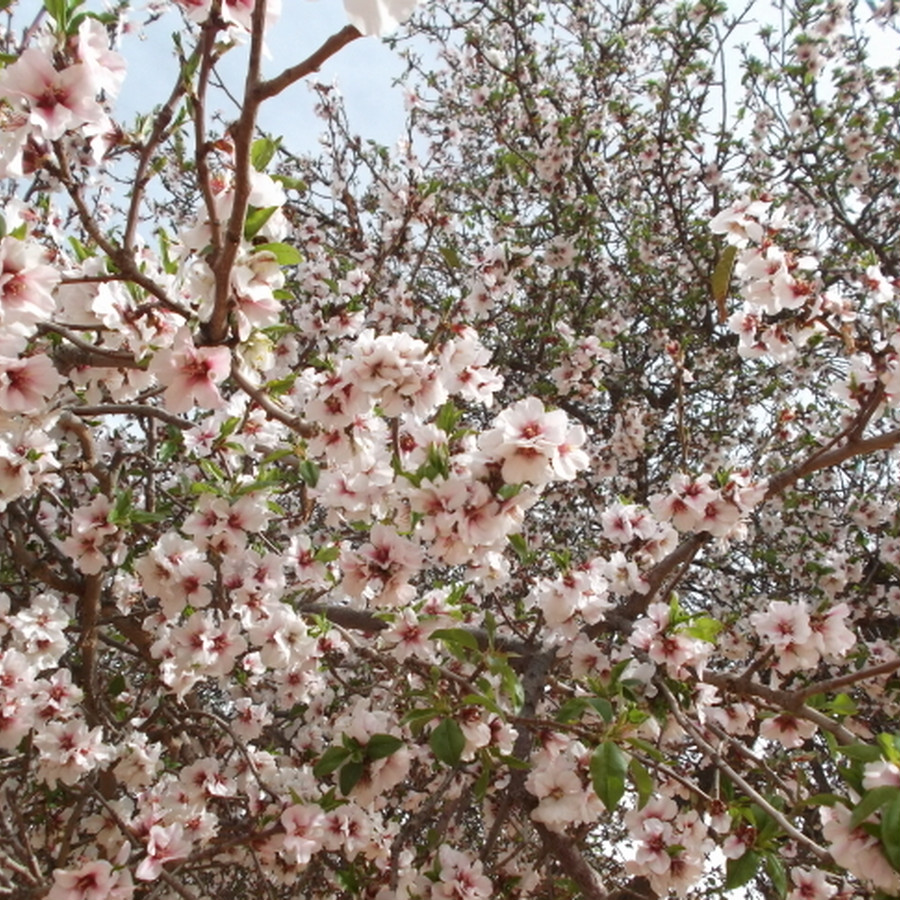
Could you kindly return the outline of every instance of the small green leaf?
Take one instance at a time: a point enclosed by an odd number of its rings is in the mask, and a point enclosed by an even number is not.
[[[569,722],[576,721],[581,718],[588,705],[587,699],[582,697],[577,697],[568,699],[559,709],[555,717],[556,721],[564,723]]]
[[[251,163],[256,171],[263,172],[268,165],[281,145],[281,139],[273,139],[265,137],[253,142],[250,153]]]
[[[882,754],[878,747],[861,743],[857,743],[838,747],[837,751],[855,761],[868,762],[874,762],[882,759]]]
[[[726,865],[725,890],[732,890],[742,886],[751,880],[757,873],[761,859],[760,854],[749,849],[740,857],[736,859],[728,859]]]
[[[244,229],[244,238],[249,241],[264,227],[267,222],[279,207],[275,206],[264,208],[251,208],[248,212],[245,220]]]
[[[310,487],[315,487],[319,481],[320,469],[312,460],[304,459],[299,463],[298,472],[302,480]]]
[[[429,741],[432,750],[437,758],[447,765],[454,766],[460,761],[462,753],[465,747],[466,739],[459,725],[452,718],[445,718],[431,733]]]
[[[350,751],[343,747],[329,747],[313,767],[313,774],[317,777],[322,777],[331,773],[341,766],[350,755]]]
[[[347,796],[361,779],[365,771],[366,767],[365,762],[351,761],[344,765],[339,774],[339,786],[343,795]]]
[[[440,247],[440,252],[444,260],[448,266],[453,269],[457,269],[461,267],[462,263],[458,251],[454,247],[447,245]]]
[[[876,737],[878,744],[881,749],[884,759],[896,765],[900,764],[900,736],[882,733]]]
[[[479,646],[477,638],[470,632],[460,628],[451,628],[447,629],[438,629],[431,633],[430,637],[433,639],[441,640],[448,644],[466,648],[477,651],[479,650]]]
[[[279,264],[284,266],[291,265],[296,265],[302,262],[303,257],[295,247],[287,244],[278,242],[279,243],[266,243],[258,245],[253,248],[255,254],[264,253],[268,253],[272,255]]]
[[[112,524],[116,525],[128,523],[130,519],[130,513],[133,507],[132,493],[129,489],[118,494],[113,508],[108,515],[108,521]]]
[[[292,189],[304,194],[308,189],[308,183],[301,179],[281,174],[275,174],[271,176],[273,180],[279,182],[286,189]]]
[[[725,626],[722,622],[710,617],[702,616],[692,620],[690,624],[685,630],[688,635],[708,643],[714,643],[717,636]]]
[[[866,793],[853,810],[850,822],[850,827],[855,828],[867,819],[876,811],[900,795],[897,787],[884,785],[873,789]]]
[[[625,756],[619,747],[615,743],[607,741],[600,744],[593,753],[590,764],[590,772],[593,786],[596,793],[608,811],[615,809],[625,792],[626,780],[626,775],[628,764]]]
[[[400,738],[389,734],[373,734],[364,748],[366,758],[370,760],[375,760],[385,758],[391,755],[404,745],[404,741]]]
[[[600,715],[606,723],[610,723],[614,717],[614,710],[612,704],[607,699],[600,697],[590,698],[588,702]]]
[[[769,852],[765,854],[765,866],[777,894],[780,899],[786,896],[788,887],[786,874],[784,866],[780,858],[774,853]]]
[[[851,716],[856,715],[858,709],[857,705],[847,693],[839,693],[826,704],[825,708],[830,712],[839,716]]]
[[[127,686],[124,676],[120,673],[114,676],[110,681],[107,687],[107,692],[110,697],[116,697],[125,691]]]
[[[333,545],[319,548],[315,553],[314,556],[315,561],[325,564],[332,562],[339,558],[340,554],[340,547]]]
[[[900,872],[900,790],[894,798],[881,813],[881,840],[885,855],[894,869]]]
[[[631,758],[628,768],[631,779],[638,793],[638,808],[641,809],[653,794],[655,788],[655,784],[652,777],[645,767],[635,758]]]
[[[84,245],[82,242],[75,237],[71,236],[68,239],[79,263],[83,262],[90,258],[92,254]]]
[[[519,559],[523,563],[529,563],[532,554],[529,551],[527,542],[523,535],[519,534],[512,534],[507,537],[509,542]]]
[[[452,434],[454,429],[462,414],[452,401],[447,400],[440,409],[434,419],[434,424],[441,430],[448,434]]]
[[[712,295],[718,305],[722,305],[728,294],[737,251],[737,247],[733,245],[728,245],[723,252],[712,275],[711,282]]]

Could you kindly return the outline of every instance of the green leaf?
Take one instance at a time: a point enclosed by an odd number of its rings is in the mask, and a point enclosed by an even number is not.
[[[413,733],[418,734],[426,724],[432,720],[439,717],[440,713],[436,708],[430,707],[425,708],[414,709],[405,714],[401,720],[402,724],[409,724]]]
[[[327,546],[317,549],[314,555],[315,561],[325,564],[332,562],[339,558],[340,554],[340,547],[335,545]]]
[[[749,882],[757,873],[761,859],[760,854],[751,850],[749,850],[737,859],[728,859],[726,866],[726,877],[724,886],[726,890],[733,890]]]
[[[463,413],[457,408],[453,402],[448,400],[440,409],[434,419],[434,424],[441,430],[448,434],[452,434],[455,427]]]
[[[881,841],[884,849],[885,855],[895,870],[900,871],[900,790],[895,797],[882,812],[881,821]]]
[[[70,236],[68,239],[71,246],[77,258],[78,262],[83,262],[90,258],[93,254],[87,249],[83,243],[74,236]]]
[[[115,697],[124,692],[127,686],[124,676],[120,673],[114,676],[110,681],[107,687],[107,692],[110,697]]]
[[[728,245],[723,252],[712,275],[711,282],[712,295],[718,305],[722,305],[728,294],[737,251],[737,247],[733,245]]]
[[[453,269],[457,269],[461,267],[462,263],[458,251],[454,247],[447,245],[440,247],[440,252],[444,260],[448,266]]]
[[[532,555],[529,550],[527,542],[523,535],[519,534],[512,534],[508,536],[508,540],[513,549],[521,562],[527,564],[530,560]]]
[[[488,765],[483,763],[481,772],[473,788],[474,795],[479,800],[483,800],[489,787],[492,773],[492,768]]]
[[[838,747],[837,751],[855,761],[868,762],[874,762],[882,759],[882,754],[878,747],[861,743],[857,743]]]
[[[133,506],[132,493],[129,489],[121,492],[117,495],[115,504],[108,515],[108,521],[112,524],[116,525],[128,523],[130,519],[130,513]]]
[[[279,207],[275,206],[264,208],[251,208],[247,214],[244,226],[244,238],[249,241],[260,231]]]
[[[810,796],[802,801],[803,805],[812,807],[827,806],[833,806],[839,803],[846,803],[845,799],[836,794],[828,793],[820,793]]]
[[[465,747],[466,739],[459,725],[452,718],[445,718],[432,732],[429,739],[430,746],[436,757],[442,762],[453,767],[460,761],[462,753]]]
[[[313,774],[317,777],[322,777],[332,773],[344,763],[350,755],[350,751],[343,747],[330,747],[322,756],[313,767]]]
[[[621,750],[615,743],[606,741],[600,744],[593,753],[590,764],[590,772],[593,786],[595,791],[607,810],[611,812],[618,804],[625,792],[626,780],[626,775],[628,764],[625,756]]]
[[[273,180],[279,182],[286,189],[292,189],[304,194],[308,189],[308,183],[301,179],[281,174],[276,174],[271,176]]]
[[[283,243],[266,243],[258,245],[253,248],[255,254],[264,253],[268,253],[272,255],[279,264],[284,266],[291,265],[295,265],[301,263],[303,258],[299,251],[293,246]]]
[[[556,721],[561,722],[568,722],[575,721],[581,718],[588,705],[587,699],[582,697],[577,697],[568,699],[559,709],[555,717]]]
[[[690,624],[685,630],[688,635],[708,643],[714,643],[716,638],[725,626],[722,622],[710,617],[702,616],[692,620]]]
[[[350,760],[341,770],[339,777],[339,786],[341,791],[344,796],[348,795],[360,780],[365,772],[366,766],[365,762],[355,761]]]
[[[867,819],[876,811],[900,795],[900,790],[895,786],[886,785],[874,788],[866,793],[860,801],[854,808],[851,816],[850,827],[855,828]]]
[[[856,715],[858,708],[856,704],[848,694],[844,693],[839,693],[824,706],[826,710],[838,716],[851,716]]]
[[[765,854],[765,866],[777,894],[781,899],[786,896],[788,887],[786,874],[784,866],[780,858],[774,853],[769,852]]]
[[[641,809],[653,794],[655,788],[655,784],[651,775],[639,760],[632,757],[628,766],[630,777],[638,793],[638,808]]]
[[[900,763],[900,736],[885,733],[881,733],[876,738],[884,759],[896,765]]]
[[[448,644],[467,648],[475,651],[479,651],[479,645],[476,637],[470,632],[460,628],[449,628],[447,629],[438,629],[431,633],[430,638],[441,640]]]
[[[596,697],[589,700],[589,705],[596,710],[606,723],[610,723],[614,717],[614,709],[609,700],[601,697]]]
[[[255,170],[261,172],[265,170],[279,148],[281,143],[281,138],[273,140],[272,138],[264,137],[253,142],[250,155],[252,165]]]
[[[302,480],[310,487],[315,487],[319,481],[320,469],[312,460],[304,459],[299,463],[298,472]]]
[[[366,757],[370,760],[375,760],[385,758],[391,755],[404,745],[404,741],[400,738],[389,734],[373,734],[364,748]]]

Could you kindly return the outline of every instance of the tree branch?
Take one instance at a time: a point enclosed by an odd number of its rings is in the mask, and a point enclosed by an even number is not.
[[[261,102],[278,94],[297,81],[317,71],[329,58],[337,53],[346,45],[363,36],[356,26],[348,25],[330,37],[312,54],[306,59],[297,65],[287,68],[278,75],[257,85],[255,95],[257,102]]]

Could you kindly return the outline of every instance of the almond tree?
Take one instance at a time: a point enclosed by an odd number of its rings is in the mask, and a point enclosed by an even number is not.
[[[814,0],[738,9],[703,3],[470,0],[413,7],[411,0],[345,0],[349,25],[269,78],[261,63],[280,12],[276,0],[186,0],[98,13],[77,0],[47,0],[36,19],[7,2],[0,158],[6,200],[0,256],[0,896],[56,900],[267,897],[477,900],[490,897],[616,900],[735,895],[812,899],[900,896],[900,738],[898,714],[900,304],[900,85],[893,9]],[[337,87],[316,81],[317,70],[359,38],[387,34],[404,61],[408,132],[391,148],[362,139],[346,116]],[[178,71],[165,102],[129,123],[114,105],[127,71],[120,31],[174,28]],[[313,105],[322,122],[321,152],[303,155],[260,127],[267,102],[288,96]],[[238,95],[222,82],[224,56],[247,60]]]

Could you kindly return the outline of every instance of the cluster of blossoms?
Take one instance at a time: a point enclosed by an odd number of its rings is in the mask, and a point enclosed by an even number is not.
[[[856,637],[844,622],[850,614],[850,608],[845,602],[830,607],[821,614],[810,615],[805,601],[794,602],[772,601],[765,612],[752,613],[750,620],[754,629],[767,648],[775,651],[775,667],[781,674],[803,669],[814,669],[822,658],[839,658],[845,656],[856,643]]]
[[[707,827],[695,810],[681,811],[671,797],[659,796],[651,799],[641,809],[626,813],[625,821],[635,845],[635,856],[626,864],[630,872],[647,877],[656,894],[663,895],[672,892],[682,897],[700,880],[704,871],[704,859],[712,846]]]
[[[68,133],[77,132],[79,142],[88,146],[87,153],[76,154],[96,164],[106,151],[114,128],[97,97],[102,94],[110,101],[118,92],[125,75],[125,63],[121,55],[109,49],[107,32],[96,18],[85,17],[79,26],[77,34],[62,52],[48,39],[42,45],[26,48],[13,64],[4,69],[0,81],[0,95],[9,107],[0,148],[0,173],[4,176],[21,176],[28,168],[26,161],[50,152],[50,144],[64,138]]]
[[[755,508],[765,496],[766,484],[753,481],[747,471],[735,471],[729,473],[725,483],[718,486],[714,483],[713,476],[705,474],[693,479],[683,474],[675,474],[669,481],[670,493],[651,498],[650,508],[660,520],[672,523],[679,532],[706,532],[716,537],[725,538],[733,536],[739,532],[742,518]]]
[[[900,895],[900,740],[895,731],[900,549],[894,462],[876,456],[900,441],[890,417],[900,395],[900,344],[889,227],[863,261],[838,256],[848,239],[818,240],[794,194],[777,206],[755,185],[708,224],[727,246],[711,288],[722,308],[733,275],[744,307],[718,328],[702,276],[709,229],[676,200],[727,202],[739,192],[684,134],[694,89],[712,90],[711,60],[721,53],[712,6],[656,6],[630,23],[616,6],[563,2],[546,11],[527,3],[446,11],[466,40],[438,53],[443,72],[409,91],[412,131],[393,149],[368,147],[345,126],[335,87],[315,87],[325,130],[317,160],[300,160],[257,132],[256,103],[360,33],[382,33],[410,15],[415,0],[344,0],[351,24],[308,60],[269,79],[252,70],[237,122],[217,136],[205,120],[220,55],[249,38],[254,69],[282,4],[252,0],[174,0],[151,9],[182,21],[177,80],[161,111],[130,129],[109,118],[125,69],[112,45],[117,14],[82,13],[79,2],[51,1],[0,74],[0,176],[29,177],[40,204],[9,203],[0,241],[0,669],[0,891],[58,900],[131,900],[160,893],[201,898],[260,892],[276,897],[460,900],[627,892],[645,880],[655,894],[692,898],[769,879],[786,900],[825,900],[864,888]],[[893,117],[874,125],[857,109],[839,143],[862,190],[892,166],[878,144]],[[826,2],[791,53],[811,79],[841,47],[845,4]],[[816,132],[802,110],[789,145],[799,168]],[[755,109],[751,174],[775,114]],[[808,813],[816,779],[833,795],[818,821]],[[837,84],[833,93],[887,99],[890,89]],[[136,164],[125,201],[103,180]],[[670,34],[691,51],[692,66],[673,65]],[[770,360],[795,365],[796,379],[771,377]],[[895,222],[897,209],[874,197],[881,222]],[[439,3],[425,31],[446,34]],[[717,154],[746,153],[721,135]]]

